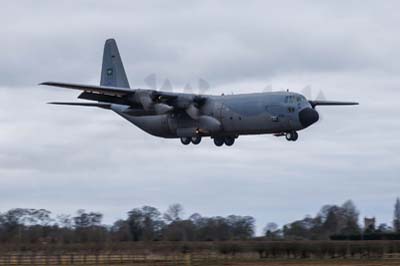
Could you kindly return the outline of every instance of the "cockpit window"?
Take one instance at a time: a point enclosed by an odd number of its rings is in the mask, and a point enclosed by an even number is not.
[[[294,103],[296,99],[295,100],[295,96],[291,95],[290,96],[286,96],[285,99],[285,103]]]
[[[296,96],[296,100],[298,103],[303,102],[307,101],[306,100],[306,98],[304,96],[300,95],[298,96]]]
[[[284,102],[287,103],[291,104],[296,103],[306,102],[307,100],[304,96],[300,95],[287,95],[289,96],[285,96]]]

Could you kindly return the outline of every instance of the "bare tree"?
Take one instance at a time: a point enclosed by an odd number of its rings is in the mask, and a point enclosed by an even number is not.
[[[360,227],[358,223],[359,217],[359,212],[356,207],[354,203],[350,200],[348,200],[342,205],[341,210],[343,225],[341,229],[341,233],[348,234],[356,234],[360,233]]]
[[[393,225],[393,230],[396,232],[400,232],[400,198],[397,198],[396,200],[394,212]]]
[[[271,222],[267,224],[264,228],[264,235],[267,237],[275,237],[278,230],[279,229],[277,224],[273,222]]]
[[[57,220],[56,224],[60,227],[65,228],[72,228],[73,226],[73,221],[71,217],[71,215],[61,214],[59,215],[57,215],[56,220]]]
[[[183,211],[183,207],[181,204],[177,203],[170,205],[167,210],[164,214],[164,216],[163,216],[166,221],[171,223],[174,222],[178,221],[182,219]]]

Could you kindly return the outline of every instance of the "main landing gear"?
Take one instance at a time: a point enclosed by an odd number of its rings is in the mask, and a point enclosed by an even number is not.
[[[217,137],[213,138],[214,144],[219,147],[225,144],[227,146],[231,146],[235,143],[235,139],[237,138],[231,136],[228,136],[224,137]],[[191,143],[195,145],[199,144],[201,142],[202,138],[201,136],[196,136],[192,137],[181,137],[180,139],[182,144],[187,145],[188,145]]]
[[[291,132],[287,132],[285,135],[286,139],[289,141],[296,141],[298,138],[298,133],[295,131],[289,131]]]
[[[200,143],[202,138],[200,137],[202,136],[196,136],[192,137],[181,137],[181,142],[182,144],[187,145],[191,143],[195,145],[199,144]]]
[[[218,137],[214,138],[214,144],[219,147],[223,145],[224,144],[228,146],[232,146],[234,144],[235,140],[235,138],[230,136],[226,136],[228,137]]]

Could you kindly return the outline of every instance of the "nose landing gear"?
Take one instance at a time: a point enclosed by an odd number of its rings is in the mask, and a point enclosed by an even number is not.
[[[298,138],[298,133],[295,131],[289,131],[291,132],[287,132],[285,135],[286,139],[289,141],[296,141]]]

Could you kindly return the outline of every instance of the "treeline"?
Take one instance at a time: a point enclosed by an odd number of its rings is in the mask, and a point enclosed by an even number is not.
[[[13,209],[0,214],[0,242],[5,243],[66,243],[113,242],[142,241],[215,241],[238,240],[248,240],[254,236],[255,224],[255,218],[248,216],[231,215],[227,217],[204,217],[196,213],[186,219],[182,218],[183,207],[179,204],[172,204],[164,214],[153,207],[145,206],[129,211],[126,219],[117,220],[112,226],[102,225],[103,214],[96,212],[88,212],[80,209],[75,216],[65,215],[59,215],[53,219],[50,211],[42,209]]]
[[[154,207],[146,206],[135,208],[128,212],[126,218],[118,220],[111,225],[103,225],[103,214],[96,212],[89,212],[79,209],[75,215],[59,215],[54,217],[50,211],[43,209],[25,209],[19,208],[0,213],[0,243],[9,243],[13,244],[58,243],[70,244],[75,243],[112,243],[150,241],[226,241],[255,239],[255,219],[250,216],[231,215],[226,217],[205,217],[195,213],[183,219],[183,207],[179,204],[173,204],[163,213]],[[341,205],[326,205],[314,216],[307,216],[303,219],[292,222],[280,227],[274,223],[268,223],[264,230],[265,234],[259,240],[373,240],[400,240],[400,200],[397,198],[392,226],[384,224],[376,225],[372,223],[365,227],[359,225],[359,211],[351,200],[347,201]]]
[[[397,199],[395,204],[393,221],[391,226],[384,223],[379,224],[375,224],[375,216],[371,223],[360,226],[359,216],[360,212],[351,200],[347,201],[340,206],[336,205],[324,205],[315,216],[307,216],[303,219],[292,222],[280,228],[274,223],[269,223],[265,228],[265,234],[266,238],[271,239],[298,240],[383,240],[400,240],[400,199]]]

